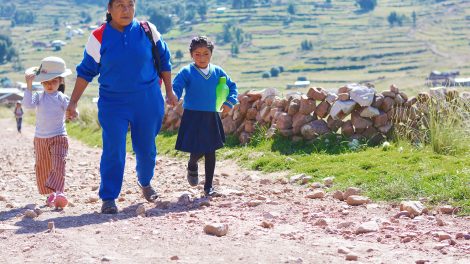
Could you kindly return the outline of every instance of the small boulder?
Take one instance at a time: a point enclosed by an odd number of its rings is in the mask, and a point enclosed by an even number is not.
[[[305,198],[312,199],[320,199],[325,197],[325,193],[324,191],[320,189],[317,189],[309,193],[305,196]]]
[[[136,210],[136,215],[141,216],[145,216],[146,210],[144,205],[139,205]]]
[[[373,221],[369,221],[361,224],[356,231],[356,234],[361,234],[365,233],[376,232],[379,230],[379,226],[378,226],[377,222]]]
[[[363,191],[359,188],[354,187],[349,187],[344,193],[343,195],[345,200],[346,199],[350,196],[353,195],[360,195],[362,192]]]
[[[441,206],[439,209],[441,213],[446,214],[450,214],[454,213],[455,210],[456,212],[456,208],[452,207],[454,206],[446,205],[448,206]]]
[[[348,261],[356,261],[358,260],[358,256],[357,255],[353,253],[348,253],[350,254],[347,254],[345,259]]]
[[[262,227],[268,229],[272,229],[274,226],[274,224],[270,222],[265,221],[264,220],[261,224]]]
[[[366,204],[369,202],[369,198],[367,197],[356,195],[350,195],[346,200],[347,204],[349,205],[356,206]]]
[[[342,192],[338,190],[336,190],[333,194],[333,196],[334,198],[339,200],[342,201],[344,200],[344,196],[343,192]]]
[[[29,209],[24,212],[24,216],[27,218],[36,218],[38,216],[36,212],[33,210]]]
[[[308,92],[307,93],[307,97],[314,100],[318,101],[322,101],[325,100],[328,95],[327,91],[320,87],[318,87],[312,88],[314,87],[310,88]]]
[[[328,186],[332,186],[334,181],[335,177],[328,177],[323,179],[324,185],[330,187]]]
[[[318,117],[323,118],[327,117],[331,105],[326,101],[322,101],[316,108],[315,113]]]
[[[208,224],[204,227],[204,231],[205,233],[210,235],[214,235],[218,237],[225,236],[228,232],[228,224],[214,223],[212,224]]]
[[[248,202],[247,201],[247,206],[251,207],[255,207],[262,204],[264,202],[260,200],[252,200]]]
[[[369,106],[372,104],[375,94],[375,93],[374,89],[369,88],[366,86],[361,85],[357,84],[351,84],[347,86],[351,89],[350,94],[350,98],[361,105],[362,106]]]
[[[426,210],[426,208],[421,202],[417,201],[404,201],[400,203],[400,211],[407,211],[409,212],[411,217],[417,216],[423,214]]]

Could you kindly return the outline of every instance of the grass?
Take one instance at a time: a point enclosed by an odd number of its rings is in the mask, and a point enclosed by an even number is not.
[[[12,118],[14,117],[13,112],[13,108],[9,107],[1,106],[0,109],[0,118]]]
[[[401,142],[386,150],[381,147],[368,147],[364,145],[357,151],[350,150],[347,141],[340,137],[328,136],[311,143],[307,142],[299,142],[295,143],[280,137],[255,141],[246,146],[239,146],[236,138],[229,137],[226,148],[217,152],[222,159],[233,159],[246,168],[268,172],[287,171],[292,175],[304,173],[313,177],[313,181],[320,181],[326,177],[335,176],[335,182],[334,189],[344,189],[351,186],[356,186],[362,188],[368,196],[377,201],[397,201],[424,198],[428,199],[430,205],[449,204],[460,207],[462,214],[470,214],[470,152],[458,156],[436,154],[430,146],[419,148],[405,142]],[[164,133],[159,136],[157,141],[160,152],[169,155],[175,155],[174,144],[177,136],[173,133]]]

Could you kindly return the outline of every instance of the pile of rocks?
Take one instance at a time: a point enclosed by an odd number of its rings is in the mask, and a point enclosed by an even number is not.
[[[320,88],[310,88],[307,94],[295,93],[289,94],[283,98],[278,95],[278,91],[274,89],[268,89],[261,91],[248,91],[238,96],[240,102],[227,114],[222,115],[222,121],[224,129],[227,134],[236,134],[239,138],[241,144],[247,144],[258,126],[265,126],[269,128],[266,136],[270,137],[277,133],[296,141],[304,139],[311,140],[328,133],[334,133],[341,134],[351,139],[369,139],[373,144],[378,143],[391,135],[394,125],[405,124],[412,127],[416,127],[421,119],[427,112],[427,106],[432,96],[448,98],[460,97],[456,90],[436,89],[428,93],[420,93],[415,97],[410,98],[395,85],[391,85],[389,90],[377,93],[373,87],[356,84],[348,84],[338,89],[336,93]],[[183,110],[181,102],[179,105],[166,111],[163,128],[167,130],[176,130],[179,126]]]

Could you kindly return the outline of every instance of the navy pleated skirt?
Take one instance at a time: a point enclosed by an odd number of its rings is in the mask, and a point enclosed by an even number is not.
[[[217,112],[198,111],[185,109],[182,118],[180,127],[178,133],[175,149],[178,150],[191,153],[206,153],[213,152],[218,149],[223,147],[225,142],[225,136],[220,116]]]

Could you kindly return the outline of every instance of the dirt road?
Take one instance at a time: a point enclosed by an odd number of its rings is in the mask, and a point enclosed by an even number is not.
[[[21,135],[16,133],[14,120],[2,119],[0,126],[0,263],[233,263],[345,263],[347,258],[362,263],[424,263],[470,263],[470,241],[460,237],[464,235],[468,238],[470,227],[469,218],[457,218],[449,215],[429,214],[412,219],[393,217],[399,212],[395,205],[378,203],[352,207],[328,195],[321,199],[304,198],[310,191],[308,187],[287,183],[283,174],[267,174],[241,169],[232,161],[219,162],[216,169],[216,185],[226,196],[209,200],[202,197],[202,187],[192,188],[186,183],[184,161],[166,157],[159,157],[153,184],[162,196],[156,204],[145,203],[136,184],[134,157],[128,154],[124,182],[118,205],[121,212],[113,216],[99,214],[101,203],[98,199],[100,149],[88,147],[75,140],[70,140],[70,149],[67,167],[66,191],[72,204],[63,211],[57,211],[43,206],[46,199],[37,193],[34,177],[33,128],[27,125]],[[206,234],[203,227],[212,223],[225,224],[229,227],[227,235],[219,237]],[[358,235],[358,227],[367,221],[378,228]],[[42,212],[38,217],[29,218],[24,215],[28,209]],[[452,238],[439,241],[437,236],[445,234]],[[49,230],[47,225],[54,222],[55,229]],[[139,216],[137,211],[142,212],[142,205],[146,211]]]

